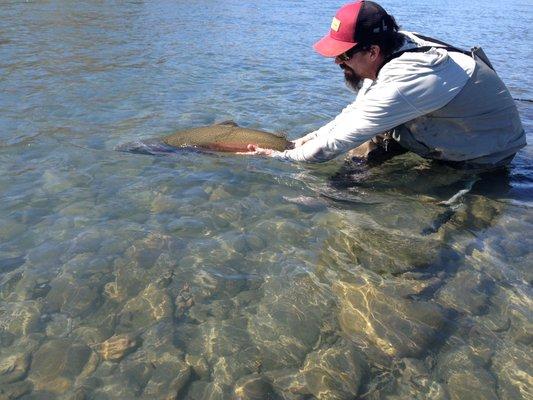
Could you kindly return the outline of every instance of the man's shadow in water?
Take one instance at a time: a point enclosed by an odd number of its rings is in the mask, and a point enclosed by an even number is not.
[[[443,211],[434,221],[432,225],[421,229],[420,235],[438,239],[440,243],[438,252],[443,255],[440,260],[411,270],[389,274],[397,278],[411,280],[426,280],[432,283],[419,292],[405,295],[413,301],[429,302],[434,301],[439,292],[460,270],[473,268],[467,257],[476,250],[483,252],[484,248],[484,240],[476,240],[483,237],[483,232],[495,226],[505,210],[507,202],[501,200],[531,200],[528,190],[519,189],[525,178],[528,182],[525,186],[531,187],[532,180],[522,173],[520,168],[506,168],[485,172],[458,172],[431,162],[424,162],[423,168],[419,169],[411,164],[409,170],[404,170],[405,164],[398,163],[377,167],[374,171],[363,165],[347,165],[329,179],[329,184],[334,191],[356,191],[363,186],[366,190],[377,187],[377,190],[392,191],[400,196],[404,195],[417,202],[417,196],[423,196],[424,183],[430,190],[430,197],[442,204]],[[428,352],[438,353],[439,350],[456,331],[465,327],[470,321],[460,309],[443,306],[447,322],[439,334],[439,337]],[[488,278],[482,282],[478,288],[490,297],[494,290],[494,282]],[[414,186],[408,185],[417,181],[416,177],[398,181],[404,171],[408,174],[415,174],[419,171],[422,176]],[[444,185],[443,174],[452,174],[458,178]],[[390,176],[390,180],[380,184],[373,176],[385,177]],[[459,246],[454,246],[465,238],[465,234],[473,239]],[[399,191],[392,189],[396,184],[405,185]],[[383,241],[388,239],[385,228]],[[349,205],[343,200],[344,209]],[[483,308],[479,313],[484,314]]]
[[[338,172],[329,178],[328,183],[329,189],[320,194],[329,200],[333,205],[342,208],[349,209],[358,206],[349,200],[355,192],[362,191],[393,192],[399,196],[403,195],[422,199],[426,202],[432,202],[442,207],[442,212],[427,226],[421,228],[421,235],[430,235],[436,233],[455,216],[458,210],[466,204],[465,199],[473,195],[482,196],[490,200],[498,200],[512,198],[522,198],[523,194],[516,190],[514,186],[518,185],[526,178],[521,174],[513,174],[509,167],[486,171],[471,171],[459,170],[434,162],[425,160],[417,165],[412,162],[412,158],[408,157],[400,162],[390,161],[380,165],[367,165],[362,163],[346,162]],[[461,228],[470,230],[483,229],[490,227],[497,216],[489,221],[480,222],[470,212],[466,212],[468,218],[461,223]]]
[[[466,266],[464,257],[476,250],[483,251],[483,241],[474,240],[459,251],[453,243],[464,238],[464,233],[473,238],[482,236],[482,232],[496,225],[506,205],[501,199],[515,199],[521,195],[515,188],[523,177],[513,172],[512,167],[485,172],[475,172],[459,171],[428,161],[405,160],[392,161],[377,167],[348,164],[329,179],[329,186],[334,194],[329,193],[325,196],[332,205],[345,209],[360,209],[360,204],[354,203],[350,206],[349,194],[360,190],[366,192],[374,190],[388,192],[390,201],[394,201],[395,196],[404,197],[413,201],[432,202],[442,209],[429,225],[420,228],[420,238],[427,237],[430,242],[436,240],[441,243],[438,252],[440,261],[428,262],[406,271],[391,274],[399,277],[405,273],[413,273],[421,276],[432,277],[439,276],[438,281],[414,297],[429,300],[445,283],[447,279]],[[388,240],[387,227],[383,226],[384,240]],[[399,215],[403,210],[397,209]],[[395,229],[402,229],[395,225]]]

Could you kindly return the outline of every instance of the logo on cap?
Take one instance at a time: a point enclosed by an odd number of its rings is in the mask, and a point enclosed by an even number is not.
[[[341,21],[335,17],[334,17],[331,24],[331,29],[337,33],[340,27]]]

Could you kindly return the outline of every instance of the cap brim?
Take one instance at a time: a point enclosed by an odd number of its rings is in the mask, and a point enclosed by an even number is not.
[[[323,56],[328,57],[336,57],[341,54],[354,47],[357,43],[350,42],[346,42],[333,39],[328,33],[327,35],[313,45],[313,49]]]

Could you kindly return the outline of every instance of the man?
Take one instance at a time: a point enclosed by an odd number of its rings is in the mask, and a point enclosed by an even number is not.
[[[341,7],[332,21],[330,33],[313,45],[316,51],[326,57],[332,57],[343,70],[347,84],[358,92],[355,101],[347,106],[335,119],[319,129],[294,141],[295,149],[280,152],[249,145],[250,154],[264,155],[297,161],[322,162],[352,150],[350,155],[368,160],[374,157],[383,160],[409,150],[423,157],[445,162],[455,167],[478,168],[492,168],[507,165],[518,150],[526,145],[525,136],[514,101],[482,52],[480,56],[470,54],[436,40],[400,30],[394,19],[379,5],[370,1],[358,1]]]

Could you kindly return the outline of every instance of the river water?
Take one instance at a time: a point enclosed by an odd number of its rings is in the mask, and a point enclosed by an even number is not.
[[[293,139],[321,126],[335,116],[354,96],[344,87],[341,71],[329,60],[315,55],[310,45],[326,32],[339,3],[331,1],[177,1],[151,2],[3,1],[0,5],[0,369],[0,398],[14,399],[314,399],[533,399],[531,252],[532,244],[533,170],[531,146],[521,150],[506,173],[478,176],[455,171],[407,154],[376,168],[339,173],[343,160],[317,165],[299,165],[268,159],[186,151],[166,158],[116,152],[114,147],[130,141],[157,137],[181,129],[232,119],[243,126],[287,133]],[[531,49],[533,16],[530,0],[449,2],[392,0],[382,2],[403,27],[464,46],[482,45],[515,98],[532,99]],[[529,142],[533,140],[533,103],[517,101]]]

